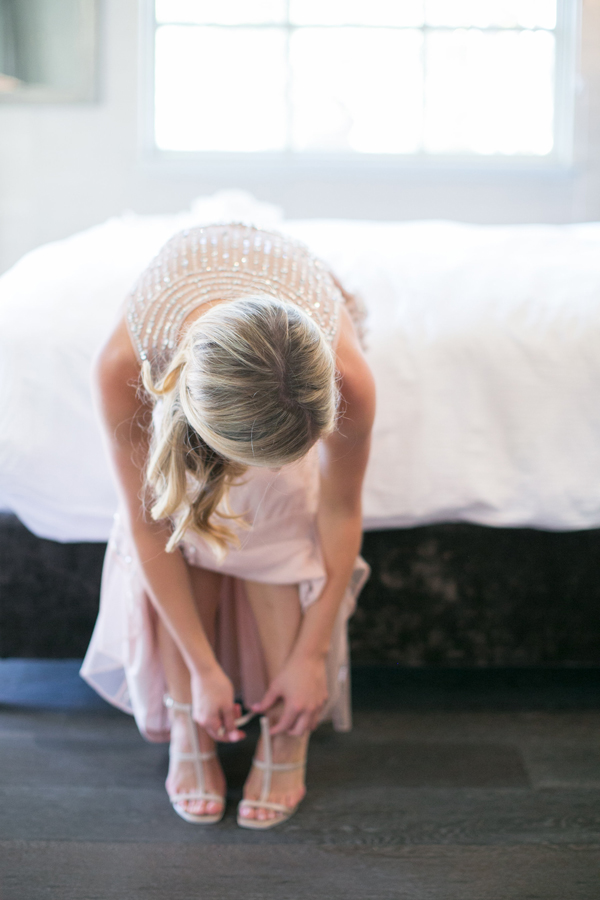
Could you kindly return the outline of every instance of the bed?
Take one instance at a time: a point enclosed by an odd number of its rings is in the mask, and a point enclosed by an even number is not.
[[[239,192],[225,192],[196,201],[190,210],[177,215],[139,216],[130,213],[29,253],[0,278],[0,509],[13,511],[34,534],[59,542],[107,540],[117,500],[91,400],[90,363],[108,333],[135,278],[172,233],[187,226],[215,221],[245,221],[293,234],[323,258],[348,289],[359,294],[369,310],[367,354],[376,378],[378,402],[372,453],[364,490],[365,529],[383,529],[452,522],[564,531],[600,527],[600,224],[483,226],[440,221],[384,222],[340,220],[286,220],[280,210]]]

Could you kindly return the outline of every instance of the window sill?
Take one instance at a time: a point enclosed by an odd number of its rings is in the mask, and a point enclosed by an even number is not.
[[[147,151],[140,156],[139,168],[143,174],[155,177],[176,177],[185,176],[213,178],[287,181],[302,178],[338,181],[358,180],[362,181],[444,179],[450,178],[482,179],[512,177],[572,179],[578,172],[572,163],[562,162],[555,155],[544,157],[514,156],[438,156],[416,155],[399,157],[390,155],[355,157],[344,155],[307,154],[303,155],[278,154],[190,153],[163,151]]]

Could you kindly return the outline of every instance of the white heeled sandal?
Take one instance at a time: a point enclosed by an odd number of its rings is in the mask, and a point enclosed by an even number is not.
[[[259,800],[250,800],[244,799],[238,804],[237,823],[240,827],[258,830],[266,830],[281,824],[289,819],[297,810],[299,803],[292,807],[269,801],[268,797],[270,792],[273,772],[291,771],[306,767],[306,756],[302,761],[293,763],[272,763],[272,748],[269,719],[264,715],[260,720],[261,732],[264,760],[253,759],[253,765],[263,772],[263,779],[261,792]],[[280,815],[273,819],[259,819],[243,817],[240,813],[242,807],[262,808],[274,811]],[[239,724],[245,724],[252,715],[247,715]]]
[[[225,809],[225,797],[206,790],[203,763],[216,756],[216,751],[201,752],[199,747],[197,730],[192,715],[192,705],[179,703],[166,694],[163,699],[164,704],[168,709],[185,714],[190,743],[192,748],[192,752],[186,752],[175,750],[170,745],[169,756],[176,761],[187,761],[193,763],[196,777],[197,789],[190,791],[177,793],[169,796],[173,809],[181,818],[190,823],[199,824],[213,824],[219,822],[223,817]],[[200,814],[190,812],[181,805],[182,801],[199,800],[219,802],[223,806],[219,812]]]

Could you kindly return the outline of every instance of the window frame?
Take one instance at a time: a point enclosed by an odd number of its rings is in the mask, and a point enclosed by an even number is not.
[[[554,94],[554,146],[552,152],[543,156],[520,154],[432,154],[425,151],[403,154],[322,153],[311,151],[236,152],[226,151],[176,151],[159,149],[155,144],[154,119],[155,33],[156,29],[154,0],[140,0],[139,155],[143,167],[153,173],[228,179],[244,177],[259,179],[267,176],[272,180],[286,180],[308,176],[340,180],[350,177],[369,180],[389,178],[404,173],[497,173],[566,174],[574,167],[574,126],[581,15],[581,0],[557,0],[555,89]]]

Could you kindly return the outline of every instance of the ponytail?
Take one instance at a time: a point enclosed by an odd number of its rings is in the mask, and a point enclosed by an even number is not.
[[[245,525],[243,517],[232,513],[228,505],[228,492],[232,484],[244,474],[246,467],[223,457],[207,445],[189,423],[182,409],[181,396],[181,384],[185,376],[185,363],[180,350],[162,378],[154,383],[148,361],[143,362],[142,381],[147,392],[162,404],[159,425],[154,424],[145,480],[155,499],[149,511],[154,520],[172,518],[174,528],[166,547],[167,552],[173,552],[189,528],[201,534],[220,560],[224,557],[229,546],[239,546],[239,537],[222,520],[233,519]]]

